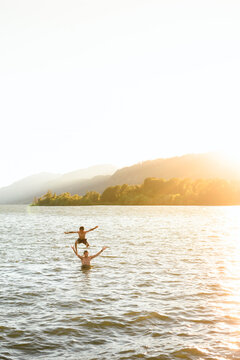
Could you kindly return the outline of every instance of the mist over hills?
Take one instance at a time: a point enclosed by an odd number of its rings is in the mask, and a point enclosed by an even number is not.
[[[34,194],[39,194],[45,191],[45,184],[52,181],[57,179],[61,175],[57,174],[54,174],[43,172],[38,174],[32,175],[22,179],[6,187],[0,188],[0,204],[13,204],[30,203],[29,199]]]
[[[72,194],[84,195],[87,191],[92,191],[103,192],[107,187],[116,185],[129,184],[140,184],[148,177],[153,177],[169,179],[174,177],[177,178],[190,178],[194,179],[203,178],[220,178],[228,180],[233,180],[240,179],[240,166],[236,166],[225,159],[218,154],[214,153],[209,153],[205,154],[190,154],[182,156],[163,159],[150,160],[117,170],[113,165],[99,165],[84,169],[77,170],[63,175],[55,174],[43,173],[25,178],[7,187],[0,189],[0,204],[23,204],[32,203],[34,197],[38,197],[44,194],[49,190],[58,194],[65,192],[69,192]]]
[[[101,183],[102,179],[106,179],[114,173],[117,168],[112,165],[97,165],[85,169],[81,169],[64,174],[53,174],[44,172],[24,178],[6,187],[0,188],[0,204],[25,204],[32,203],[34,197],[38,197],[50,190],[54,191],[58,193],[76,191],[81,190],[82,186],[84,190],[87,184],[94,186],[95,182]]]
[[[146,177],[153,177],[169,179],[174,177],[177,178],[190,178],[194,179],[203,178],[220,178],[229,180],[240,179],[240,168],[229,162],[217,153],[207,153],[205,154],[189,154],[181,156],[169,158],[162,158],[154,160],[151,160],[136,164],[130,167],[126,167],[118,170],[113,174],[109,182],[110,185],[122,185],[123,183],[132,184],[139,184],[143,182]]]
[[[98,165],[83,169],[82,169],[67,173],[58,178],[47,183],[48,189],[57,193],[67,192],[74,193],[78,193],[84,191],[88,191],[88,187],[96,186],[98,187],[97,183],[101,184],[104,180],[105,181],[116,171],[116,167],[112,165]]]

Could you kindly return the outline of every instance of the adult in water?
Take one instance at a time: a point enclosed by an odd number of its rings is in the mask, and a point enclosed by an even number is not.
[[[88,250],[85,250],[83,254],[83,256],[79,255],[76,250],[74,246],[71,246],[73,250],[77,257],[81,260],[83,269],[84,268],[90,268],[91,264],[90,263],[92,259],[100,255],[104,250],[108,248],[107,246],[104,246],[99,252],[94,255],[89,256]]]
[[[78,234],[78,238],[75,242],[75,248],[77,253],[77,244],[78,244],[82,243],[86,245],[86,247],[89,247],[89,244],[86,238],[85,237],[86,233],[87,233],[94,230],[98,228],[98,226],[95,226],[95,227],[85,231],[83,226],[82,225],[79,229],[79,231],[75,231],[63,232],[66,234],[76,233]]]

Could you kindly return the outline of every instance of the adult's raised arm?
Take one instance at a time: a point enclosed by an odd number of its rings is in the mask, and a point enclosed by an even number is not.
[[[91,260],[92,259],[100,255],[104,250],[108,248],[107,246],[104,246],[99,252],[94,255],[90,256]]]
[[[82,256],[78,254],[73,246],[71,246],[72,249],[78,258],[79,257],[82,261],[83,257]]]

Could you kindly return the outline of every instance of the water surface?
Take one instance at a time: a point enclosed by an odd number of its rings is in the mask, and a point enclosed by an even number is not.
[[[0,252],[1,256],[0,283],[0,359],[61,359],[76,360],[82,358],[86,360],[152,359],[169,360],[182,359],[227,360],[240,358],[240,207],[123,207],[119,206],[77,207],[50,207],[0,206]],[[92,269],[81,271],[81,261],[75,256],[70,247],[76,239],[75,234],[64,235],[64,231],[76,230],[81,225],[90,228],[98,224],[100,228],[88,234],[91,254],[97,253],[104,244],[111,247],[92,261]],[[86,248],[80,244],[80,252]]]

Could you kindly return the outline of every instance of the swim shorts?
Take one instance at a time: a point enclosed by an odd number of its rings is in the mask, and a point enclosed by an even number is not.
[[[82,243],[86,245],[87,243],[87,239],[82,239],[78,238],[77,241],[78,244]]]

